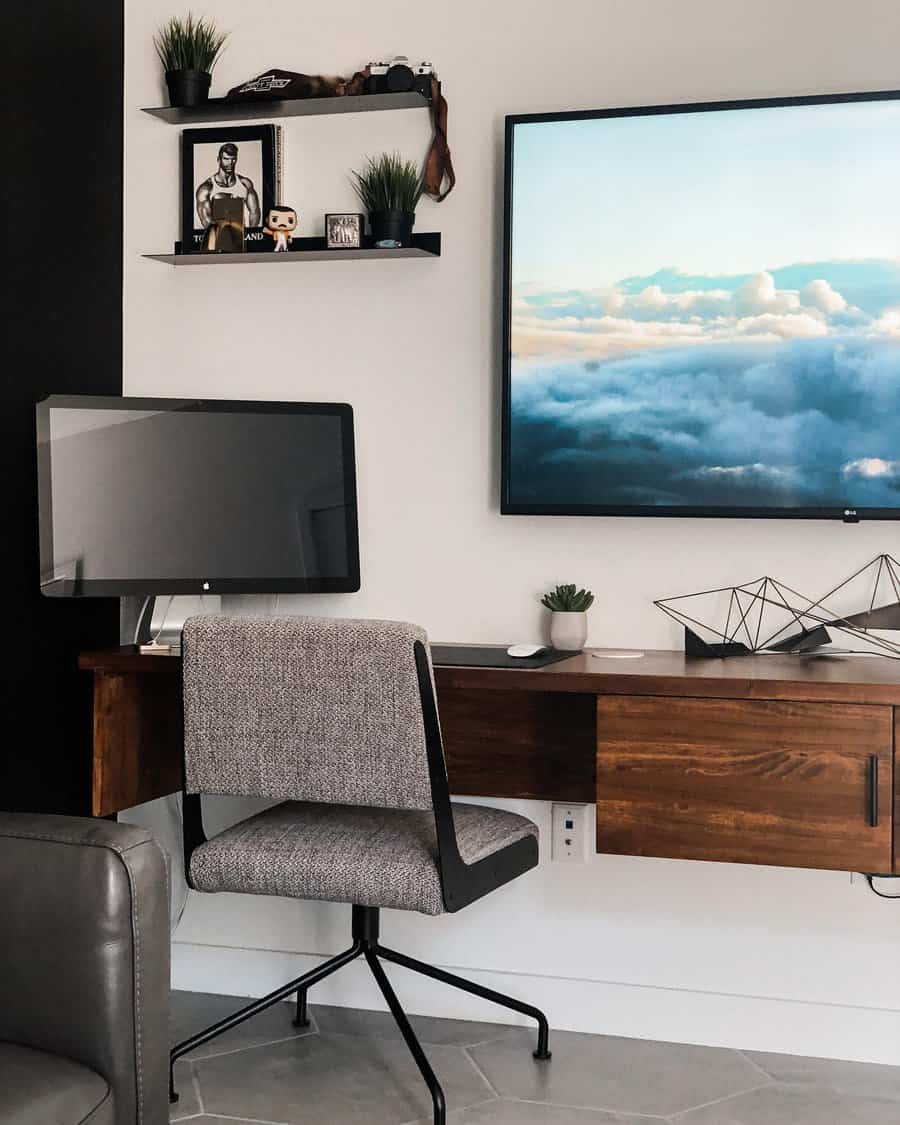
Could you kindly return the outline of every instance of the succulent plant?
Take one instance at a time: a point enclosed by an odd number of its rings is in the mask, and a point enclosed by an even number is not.
[[[594,600],[594,595],[590,590],[582,589],[577,589],[575,583],[559,585],[552,591],[544,595],[541,600],[541,604],[553,612],[583,612],[590,608]]]

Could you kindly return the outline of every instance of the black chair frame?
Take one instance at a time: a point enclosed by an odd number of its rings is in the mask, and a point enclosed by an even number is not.
[[[443,1091],[380,962],[391,962],[530,1017],[538,1023],[538,1040],[533,1055],[536,1060],[550,1060],[548,1021],[542,1011],[532,1006],[380,945],[379,938],[380,908],[352,905],[351,945],[347,950],[173,1047],[170,1054],[170,1102],[179,1100],[174,1085],[174,1063],[189,1052],[296,993],[295,1027],[310,1026],[307,1003],[308,989],[358,957],[364,957],[431,1094],[435,1125],[446,1125],[446,1105]],[[435,819],[439,870],[445,911],[453,913],[538,865],[538,844],[530,835],[470,865],[459,855],[430,663],[423,643],[414,642],[414,655],[423,715],[429,776]],[[194,850],[206,841],[202,820],[201,794],[183,794],[184,867],[187,884],[191,887],[190,862]]]

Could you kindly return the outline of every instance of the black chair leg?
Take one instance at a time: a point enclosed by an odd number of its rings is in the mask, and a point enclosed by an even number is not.
[[[310,1027],[310,1022],[308,1014],[307,996],[308,988],[298,989],[296,1003],[296,1014],[293,1022],[293,1026],[299,1028]]]
[[[285,985],[173,1047],[170,1052],[170,1104],[179,1101],[174,1084],[174,1064],[182,1056],[288,997],[294,992],[306,994],[308,988],[358,957],[363,951],[362,943],[356,940],[350,949],[334,957]]]
[[[445,971],[378,945],[377,954],[384,959],[434,979],[518,1012],[536,1020],[538,1025],[538,1038],[537,1047],[533,1054],[536,1060],[549,1060],[552,1056],[549,1047],[549,1026],[545,1015],[537,1008],[495,991],[487,988]]]
[[[443,1091],[431,1066],[412,1028],[374,951],[367,947],[364,951],[365,958],[411,1053],[431,1093],[434,1115],[434,1125],[446,1125],[446,1106]]]
[[[312,984],[320,981],[340,969],[346,962],[339,956],[326,963],[319,968],[323,970],[314,980],[309,981],[297,990],[296,1012],[292,1025],[299,1028],[312,1026],[308,1011],[308,991]],[[354,935],[354,948],[359,947],[360,953],[365,945],[358,937],[358,935]]]

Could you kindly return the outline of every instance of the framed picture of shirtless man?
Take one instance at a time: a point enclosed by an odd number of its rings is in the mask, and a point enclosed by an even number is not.
[[[204,230],[210,225],[214,200],[225,197],[240,199],[243,204],[244,226],[248,232],[261,227],[263,218],[277,202],[276,149],[276,127],[272,125],[183,130],[182,138],[182,250],[188,252],[201,250]]]

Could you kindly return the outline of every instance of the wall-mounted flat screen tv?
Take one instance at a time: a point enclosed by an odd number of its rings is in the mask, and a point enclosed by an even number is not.
[[[353,413],[348,404],[57,396],[39,402],[37,414],[41,590],[47,596],[346,592],[360,589]]]
[[[900,92],[518,116],[506,119],[503,512],[514,514],[592,514],[894,519],[900,515]]]

